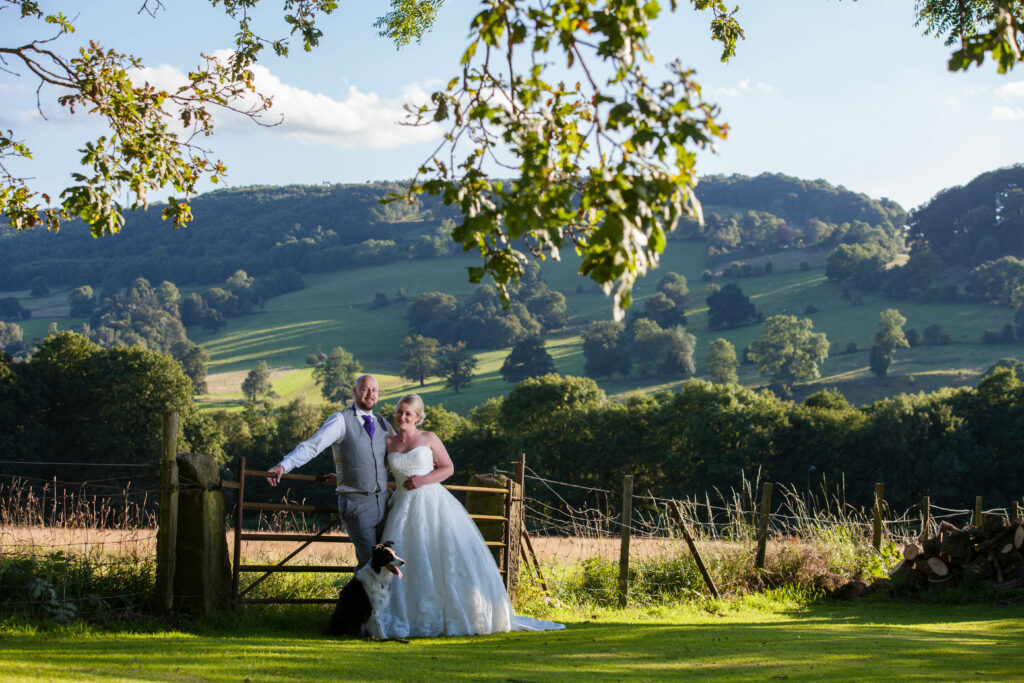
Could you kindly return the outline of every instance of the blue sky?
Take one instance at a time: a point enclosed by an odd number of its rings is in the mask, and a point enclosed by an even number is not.
[[[684,9],[658,20],[652,42],[660,63],[676,57],[696,71],[706,97],[719,103],[732,132],[716,153],[700,155],[701,173],[782,173],[810,179],[820,178],[875,197],[887,196],[912,209],[944,188],[965,183],[979,173],[1024,160],[1024,72],[1002,76],[989,63],[965,73],[949,74],[944,67],[950,50],[914,26],[913,0],[789,0],[770,2],[745,1],[737,15],[747,35],[730,64],[719,63],[717,46],[708,38],[708,17]],[[341,182],[408,178],[436,145],[438,132],[399,126],[403,101],[420,99],[456,74],[475,1],[448,0],[434,31],[420,43],[399,51],[372,30],[373,19],[387,9],[387,2],[349,2],[323,24],[325,39],[312,54],[296,49],[288,60],[268,59],[257,74],[260,88],[274,95],[283,124],[269,129],[225,117],[210,145],[229,167],[229,185]],[[63,42],[69,48],[91,37],[143,58],[154,81],[171,83],[175,75],[196,65],[198,53],[229,48],[233,25],[204,0],[171,0],[156,19],[136,12],[142,0],[92,0],[87,4],[63,2],[66,14],[79,13],[77,34]],[[99,130],[84,116],[61,113],[52,90],[41,91],[44,122],[35,111],[35,83],[0,72],[0,127],[13,130],[34,149],[35,161],[14,168],[51,192],[67,183],[82,143]],[[0,45],[25,41],[25,25],[0,12]],[[281,26],[269,11],[263,26],[270,33]]]

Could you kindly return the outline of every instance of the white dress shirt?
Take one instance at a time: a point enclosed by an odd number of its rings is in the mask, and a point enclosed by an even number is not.
[[[311,437],[297,446],[278,463],[286,473],[305,464],[328,448],[334,443],[343,439],[346,433],[346,424],[341,412],[336,412],[330,416],[316,433]],[[355,411],[357,416],[374,415],[357,407]],[[386,421],[388,435],[393,435],[394,431]]]

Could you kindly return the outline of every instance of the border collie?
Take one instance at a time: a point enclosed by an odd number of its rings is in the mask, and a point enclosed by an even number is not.
[[[389,585],[392,579],[403,577],[400,568],[406,563],[392,550],[392,541],[387,541],[374,546],[371,560],[355,573],[354,577],[345,585],[341,591],[327,630],[328,635],[359,637],[366,635],[373,638],[384,638],[381,616],[389,603],[390,596]]]

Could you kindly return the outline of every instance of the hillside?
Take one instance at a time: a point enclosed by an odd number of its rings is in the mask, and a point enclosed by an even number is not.
[[[837,387],[855,404],[897,394],[973,383],[999,358],[1016,354],[1017,345],[977,343],[982,330],[996,330],[1013,321],[1013,309],[962,300],[925,302],[886,297],[882,291],[864,291],[851,298],[849,286],[826,278],[826,258],[840,232],[849,238],[854,229],[890,249],[903,238],[895,227],[906,217],[901,208],[886,199],[878,201],[824,183],[767,175],[705,179],[700,186],[715,213],[739,230],[740,239],[727,249],[719,233],[687,236],[685,224],[665,252],[660,268],[638,281],[634,306],[641,306],[655,293],[657,281],[670,271],[686,276],[691,292],[686,329],[697,337],[697,373],[704,377],[708,344],[720,336],[741,350],[764,333],[761,323],[719,332],[709,330],[702,277],[719,286],[735,281],[764,317],[784,313],[812,319],[815,331],[826,333],[832,347],[819,380],[796,387],[796,399],[825,387]],[[210,394],[200,399],[205,408],[240,406],[242,377],[261,359],[270,365],[279,402],[298,396],[321,402],[305,358],[340,345],[355,355],[365,370],[380,376],[386,401],[415,389],[429,401],[463,412],[512,388],[497,374],[509,347],[477,351],[479,366],[472,386],[456,394],[436,379],[421,388],[398,377],[400,344],[407,335],[406,304],[394,302],[399,289],[409,300],[427,291],[443,291],[464,299],[474,292],[465,269],[478,263],[471,256],[432,255],[414,249],[424,236],[437,235],[444,207],[414,207],[399,215],[374,203],[385,185],[361,186],[250,188],[213,193],[198,200],[213,208],[194,230],[174,232],[160,226],[133,226],[107,251],[102,241],[89,241],[90,269],[112,260],[126,275],[139,276],[132,268],[154,255],[132,259],[130,245],[157,244],[157,256],[175,240],[192,247],[200,264],[208,252],[234,255],[218,266],[226,270],[241,264],[246,251],[269,239],[269,225],[291,220],[319,221],[318,238],[291,239],[308,230],[294,226],[281,232],[296,254],[328,250],[327,242],[347,242],[331,249],[350,250],[369,239],[390,238],[393,260],[372,264],[334,263],[327,273],[304,268],[305,289],[267,299],[261,310],[229,319],[221,330],[188,328],[189,338],[209,351]],[[545,262],[540,273],[549,287],[565,296],[568,325],[545,335],[545,342],[560,374],[583,374],[582,335],[592,321],[610,319],[611,305],[592,282],[578,275],[572,255],[562,262]],[[918,332],[935,323],[945,329],[954,343],[939,347],[900,349],[885,381],[869,373],[868,352],[881,310],[896,307]],[[24,289],[0,293],[15,296],[34,312],[33,319],[20,323],[28,340],[44,336],[51,320],[65,330],[82,324],[83,318],[69,318],[65,298],[74,280],[45,297],[31,298]],[[671,389],[682,379],[617,376],[599,383],[612,396]],[[77,237],[36,232],[24,243],[55,244],[53,256],[63,260],[75,256]],[[751,365],[739,367],[740,384],[757,388],[767,383]],[[733,259],[757,275],[736,279],[727,275]],[[54,260],[18,262],[19,271],[53,267]],[[3,246],[18,244],[26,235],[5,235]],[[378,291],[390,299],[386,307],[373,305]],[[0,270],[6,278],[27,282],[6,268]],[[181,287],[182,296],[200,288],[196,284]],[[10,263],[19,252],[15,250],[2,252]],[[802,246],[813,233],[820,238],[811,246]],[[211,216],[231,217],[220,225]],[[247,246],[233,249],[232,238]],[[173,272],[175,260],[163,265]]]

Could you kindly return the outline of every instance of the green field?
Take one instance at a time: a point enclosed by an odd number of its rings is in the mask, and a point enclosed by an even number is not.
[[[238,407],[242,400],[240,386],[246,372],[263,359],[274,369],[274,389],[279,401],[303,396],[312,401],[322,400],[305,363],[307,355],[342,345],[359,359],[364,369],[379,376],[386,401],[416,389],[432,404],[439,403],[463,413],[490,397],[506,393],[511,387],[497,374],[508,348],[478,353],[478,374],[472,386],[455,395],[438,378],[421,388],[398,377],[400,344],[409,333],[404,319],[406,305],[394,303],[378,310],[370,306],[376,292],[385,292],[391,299],[401,287],[409,298],[434,289],[465,297],[476,287],[467,280],[466,268],[477,263],[475,256],[460,257],[406,262],[328,274],[308,275],[306,289],[271,299],[262,311],[230,320],[220,332],[191,331],[192,339],[210,351],[211,394],[201,399],[204,408]],[[1019,354],[1019,345],[983,345],[977,342],[984,329],[999,329],[1013,318],[1011,309],[981,304],[922,304],[867,295],[856,307],[843,300],[840,288],[825,279],[823,252],[807,251],[746,259],[750,264],[772,260],[774,274],[738,280],[739,285],[766,317],[783,313],[810,318],[840,351],[824,362],[821,379],[796,388],[797,399],[825,387],[836,386],[857,404],[906,391],[929,391],[939,387],[973,384],[996,359]],[[566,296],[569,327],[548,336],[547,344],[560,374],[581,375],[583,367],[581,334],[592,320],[611,318],[611,303],[592,282],[577,274],[573,255],[560,262],[547,261],[542,268],[545,281]],[[708,343],[719,336],[730,340],[739,351],[762,334],[761,324],[722,332],[708,330],[701,274],[705,267],[702,242],[673,242],[663,256],[661,267],[640,280],[634,292],[638,303],[655,292],[658,278],[670,270],[688,278],[693,303],[687,310],[689,332],[696,334],[698,373],[702,373]],[[941,347],[922,347],[898,351],[888,379],[876,380],[868,370],[868,352],[881,310],[895,306],[908,320],[906,327],[920,331],[934,322],[944,327],[956,343]],[[23,325],[27,339],[45,336],[49,320],[56,320],[62,330],[74,327],[83,321],[66,318],[65,291],[40,299],[23,298],[23,304],[34,310],[34,318]],[[611,396],[673,388],[681,382],[672,378],[617,377],[599,382]],[[757,388],[766,382],[751,365],[740,367],[740,383]],[[733,281],[717,275],[713,281],[721,285]],[[857,344],[858,352],[845,353],[849,343]],[[804,313],[810,304],[819,310],[813,314]],[[800,271],[801,261],[812,267]]]
[[[380,681],[562,681],[569,680],[606,681],[729,680],[852,681],[1021,680],[1024,657],[1024,624],[1019,605],[955,605],[865,601],[846,604],[827,603],[805,606],[757,595],[734,602],[698,607],[662,607],[640,610],[561,611],[548,616],[565,621],[566,631],[414,640],[408,643],[328,639],[319,633],[328,613],[311,613],[303,621],[272,613],[262,618],[209,620],[190,629],[149,632],[81,627],[39,632],[35,627],[0,626],[0,661],[5,681]]]

